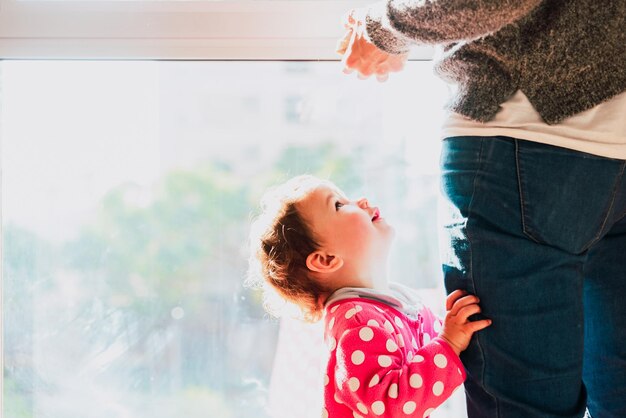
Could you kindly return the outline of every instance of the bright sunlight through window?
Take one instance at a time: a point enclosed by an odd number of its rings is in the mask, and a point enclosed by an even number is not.
[[[365,195],[383,210],[398,232],[392,252],[392,279],[422,289],[425,303],[441,313],[444,295],[438,258],[436,222],[438,135],[446,89],[432,74],[431,62],[410,62],[407,69],[383,84],[342,75],[338,62],[6,61],[0,63],[2,211],[3,418],[253,418],[319,417],[321,401],[317,390],[321,368],[321,326],[271,318],[264,313],[258,292],[243,286],[247,263],[248,223],[265,188],[296,174],[309,173],[329,177],[353,196]],[[465,413],[461,390],[431,417],[460,418]]]

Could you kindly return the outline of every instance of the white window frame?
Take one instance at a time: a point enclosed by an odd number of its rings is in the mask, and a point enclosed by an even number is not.
[[[118,1],[0,0],[0,59],[138,59],[291,60],[335,60],[339,58],[334,52],[337,40],[342,35],[341,18],[349,9],[371,5],[371,0],[326,0],[174,1],[161,0],[147,1]],[[430,49],[416,49],[412,58],[426,59],[430,57]]]

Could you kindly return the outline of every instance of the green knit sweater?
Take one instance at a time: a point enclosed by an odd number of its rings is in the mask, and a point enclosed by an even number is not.
[[[372,42],[381,49],[391,53],[407,52],[411,44],[434,44],[442,46],[442,52],[436,59],[436,72],[445,80],[457,85],[458,89],[448,105],[449,109],[475,120],[484,122],[492,119],[499,110],[499,106],[518,90],[522,91],[545,121],[550,124],[555,124],[567,117],[588,109],[626,90],[626,0],[388,0],[369,8],[366,20],[366,31]]]

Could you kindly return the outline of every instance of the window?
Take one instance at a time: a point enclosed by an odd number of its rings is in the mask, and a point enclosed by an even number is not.
[[[219,411],[219,417],[259,416],[261,410],[276,415],[318,401],[304,385],[316,379],[313,365],[319,352],[312,348],[295,362],[294,344],[280,344],[295,338],[303,342],[296,347],[315,347],[316,329],[285,321],[279,338],[279,321],[268,319],[260,306],[258,293],[242,288],[246,259],[247,218],[264,187],[294,174],[309,172],[330,176],[352,193],[368,193],[398,228],[392,271],[402,282],[436,292],[438,271],[434,225],[436,192],[437,126],[444,87],[432,80],[430,62],[416,62],[385,84],[364,82],[341,75],[335,63],[241,62],[148,62],[8,61],[2,63],[2,187],[4,358],[4,417],[83,416],[171,417],[183,411],[187,417],[204,417],[208,411]],[[298,392],[294,397],[273,396],[287,385]],[[298,400],[296,407],[285,402],[286,398]],[[290,373],[301,368],[302,378]]]
[[[0,109],[2,268],[3,418],[129,417],[317,417],[318,396],[310,390],[318,378],[320,327],[269,318],[262,309],[258,292],[241,286],[247,263],[247,224],[264,188],[302,171],[329,176],[352,195],[366,194],[398,229],[392,259],[392,276],[421,289],[429,306],[442,307],[435,224],[437,187],[438,127],[446,88],[433,76],[429,61],[411,61],[407,69],[383,84],[344,76],[333,58],[335,16],[352,6],[338,2],[265,2],[231,2],[53,2],[4,0],[0,9],[0,57],[5,58],[81,58],[66,61],[8,60],[0,62]],[[309,13],[310,23],[281,21],[284,28],[258,17],[275,13],[278,7],[291,13]],[[461,392],[432,417],[460,417],[464,406]],[[261,25],[238,32],[227,20]],[[196,27],[175,18],[199,12]],[[137,60],[146,58],[181,59],[173,61]],[[240,20],[245,9],[257,14]]]
[[[145,59],[161,59],[326,60],[336,60],[335,47],[337,39],[342,35],[341,18],[349,9],[370,5],[367,0],[348,1],[292,0],[195,0],[187,1],[165,0],[83,0],[74,1],[55,0],[0,0],[0,57],[15,59],[42,58]],[[422,59],[428,58],[433,54],[429,48],[416,48],[411,58]]]

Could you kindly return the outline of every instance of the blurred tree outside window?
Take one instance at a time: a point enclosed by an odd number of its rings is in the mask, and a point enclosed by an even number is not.
[[[175,418],[319,417],[318,381],[322,356],[321,324],[308,325],[289,319],[270,318],[264,311],[258,291],[243,286],[247,265],[248,224],[266,187],[305,172],[332,179],[351,196],[366,195],[397,229],[392,255],[391,277],[423,291],[425,302],[440,312],[443,304],[436,236],[438,133],[446,91],[427,61],[410,62],[406,70],[383,83],[345,76],[337,62],[307,62],[5,61],[0,64],[0,131],[2,186],[2,232],[3,418]],[[432,417],[462,417],[463,399],[456,397]]]

